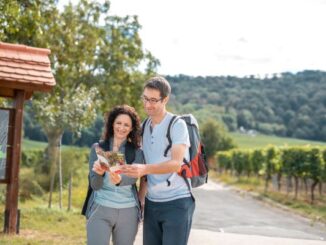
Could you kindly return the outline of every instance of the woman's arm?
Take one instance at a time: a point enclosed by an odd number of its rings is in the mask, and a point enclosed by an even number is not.
[[[97,144],[93,144],[93,145],[90,152],[89,159],[89,168],[90,184],[93,190],[98,190],[102,188],[103,184],[103,178],[105,174],[105,170],[102,174],[98,171],[97,164],[94,163],[98,161],[97,156],[95,150],[95,145]],[[98,165],[100,165],[99,163]]]

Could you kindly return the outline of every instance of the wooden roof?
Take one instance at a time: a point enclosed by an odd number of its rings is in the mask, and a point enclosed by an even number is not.
[[[56,83],[50,67],[50,61],[48,57],[51,51],[48,49],[38,48],[21,45],[0,42],[0,97],[14,97],[14,89],[25,90],[26,92],[26,99],[30,98],[34,90],[35,91],[49,92]]]

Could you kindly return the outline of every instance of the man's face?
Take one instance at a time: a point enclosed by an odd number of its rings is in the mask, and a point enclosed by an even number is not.
[[[146,112],[148,116],[156,116],[162,114],[165,109],[166,104],[168,100],[168,97],[162,99],[159,90],[153,89],[145,88],[143,92],[142,98],[145,111]]]

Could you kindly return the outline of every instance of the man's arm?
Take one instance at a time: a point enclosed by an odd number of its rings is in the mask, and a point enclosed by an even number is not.
[[[185,144],[177,144],[172,146],[171,151],[171,160],[155,164],[140,164],[126,165],[122,166],[122,173],[128,176],[136,178],[139,177],[149,174],[165,174],[170,173],[177,172],[180,170],[187,147]]]

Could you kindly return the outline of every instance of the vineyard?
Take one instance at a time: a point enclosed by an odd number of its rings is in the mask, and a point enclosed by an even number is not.
[[[318,188],[319,197],[323,197],[326,192],[324,185],[326,181],[326,149],[323,147],[308,146],[296,147],[281,147],[269,146],[263,149],[247,150],[241,150],[237,149],[224,152],[218,152],[216,157],[217,161],[216,168],[220,174],[227,174],[239,178],[245,176],[248,178],[254,178],[264,181],[264,191],[265,193],[271,190],[285,193],[288,198],[292,197],[296,200],[300,194],[309,198],[311,205],[316,201],[316,191]]]

